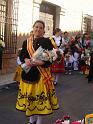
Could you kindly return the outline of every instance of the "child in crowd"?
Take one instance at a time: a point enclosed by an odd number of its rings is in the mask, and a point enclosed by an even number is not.
[[[90,58],[90,50],[88,49],[86,49],[83,51],[82,52],[80,60],[80,71],[82,74],[86,74],[84,73],[88,74],[89,72]]]
[[[79,64],[79,70],[81,74],[84,74],[86,69],[86,61],[85,63],[86,59],[85,51],[82,51],[82,53],[80,57]]]
[[[74,61],[73,65],[74,71],[78,71],[79,69],[79,54],[76,49],[73,56],[74,56]]]
[[[70,49],[65,55],[65,74],[71,74],[71,73],[73,69],[73,64],[75,59],[74,58]]]

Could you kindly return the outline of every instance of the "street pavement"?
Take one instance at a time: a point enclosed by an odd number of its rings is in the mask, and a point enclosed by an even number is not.
[[[56,87],[55,85],[57,96],[58,96],[60,108],[58,110],[54,111],[54,113],[50,115],[44,116],[43,117],[43,124],[54,124],[54,123],[58,118],[61,119],[64,115],[68,115],[71,117],[71,121],[73,121],[83,119],[83,118],[86,114],[91,113],[93,112],[93,85],[92,83],[88,83],[87,80],[84,75],[82,75],[77,72],[73,72],[73,74],[71,75],[66,75],[60,74],[59,82],[58,83]],[[16,100],[17,96],[18,85],[15,83],[11,83],[11,85],[6,85],[0,89],[0,124],[27,124],[28,120],[29,119],[25,116],[25,112],[21,112],[15,109]]]

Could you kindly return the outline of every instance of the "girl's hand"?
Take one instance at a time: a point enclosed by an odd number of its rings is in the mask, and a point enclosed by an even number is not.
[[[25,62],[27,66],[31,66],[31,59],[25,58]]]
[[[31,62],[31,66],[36,66],[43,65],[45,63],[41,60],[32,59]]]
[[[45,63],[41,60],[31,59],[26,58],[25,61],[26,65],[31,67],[32,66],[36,66],[43,65]]]

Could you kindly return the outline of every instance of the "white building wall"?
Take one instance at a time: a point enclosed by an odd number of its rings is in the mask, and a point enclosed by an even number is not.
[[[32,29],[34,23],[38,18],[39,20],[39,12],[40,4],[42,0],[19,0],[19,5],[18,20],[18,33],[29,33]]]
[[[40,4],[38,3],[33,3],[33,9],[32,13],[33,11],[32,18],[32,23],[33,25],[35,21],[39,19],[39,14]]]
[[[40,13],[39,11],[40,7],[40,3],[43,1],[49,2],[49,0],[19,0],[19,5],[18,20],[18,34],[21,33],[29,33],[32,29],[34,22],[39,19],[39,14],[40,16],[39,12]],[[59,27],[60,25],[60,8],[61,7],[57,6],[56,11],[56,22],[55,27]],[[52,4],[54,4],[53,1]],[[55,5],[56,7],[56,4]]]
[[[29,33],[31,31],[32,25],[32,12],[33,8],[32,10],[33,6],[33,0],[19,0],[19,5],[18,18],[18,33]]]
[[[43,21],[45,22],[45,37],[49,37],[49,36],[53,35],[53,15],[46,13],[41,12],[39,13],[40,17],[39,18]]]

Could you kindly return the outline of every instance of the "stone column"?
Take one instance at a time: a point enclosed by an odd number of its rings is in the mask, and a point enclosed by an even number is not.
[[[32,16],[33,20],[32,18],[32,23],[33,25],[35,21],[39,19],[40,6],[40,5],[42,1],[43,0],[33,0],[33,12]]]
[[[55,26],[57,28],[59,28],[60,18],[60,13],[61,9],[58,5],[56,8],[56,18],[55,23],[56,21]]]
[[[65,17],[64,13],[65,15],[65,13],[64,9],[59,6],[57,6],[56,9],[56,23],[55,27],[60,27],[61,21],[64,15]]]

